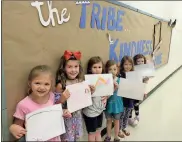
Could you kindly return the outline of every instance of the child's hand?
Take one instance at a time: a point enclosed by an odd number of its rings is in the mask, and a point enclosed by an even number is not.
[[[103,97],[102,98],[102,102],[106,108],[107,101],[107,98],[109,97],[105,96]]]
[[[89,85],[91,92],[92,95],[95,91],[95,86],[91,85]]]
[[[149,77],[145,77],[144,79],[143,77],[143,82],[146,83],[148,83],[149,79]]]
[[[68,118],[72,117],[71,113],[66,109],[63,109],[63,117],[67,117]]]
[[[70,96],[70,94],[68,90],[65,90],[62,94],[60,98],[60,102],[63,104]]]
[[[119,85],[118,84],[117,82],[114,82],[114,91],[116,91],[117,90]]]
[[[26,130],[22,127],[16,124],[12,124],[9,129],[13,136],[17,139],[19,139],[26,134]]]

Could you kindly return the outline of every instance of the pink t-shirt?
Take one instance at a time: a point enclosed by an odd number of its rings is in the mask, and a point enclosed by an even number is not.
[[[39,109],[50,106],[54,105],[54,95],[51,91],[50,96],[50,97],[47,103],[45,104],[38,104],[36,103],[28,96],[19,102],[17,105],[15,114],[13,116],[16,118],[23,120],[25,120],[25,116],[30,113]],[[60,136],[59,136],[57,137],[56,137],[48,141],[61,141],[60,138]]]

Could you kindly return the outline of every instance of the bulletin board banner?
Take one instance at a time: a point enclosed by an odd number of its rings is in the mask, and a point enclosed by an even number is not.
[[[155,54],[155,65],[157,69],[168,62],[171,36],[171,29],[166,22],[160,22],[156,19],[121,6],[104,1],[92,1],[84,3],[81,3],[73,1],[22,1],[2,1],[2,47],[5,76],[5,83],[7,99],[7,106],[10,122],[12,119],[12,115],[15,109],[16,103],[25,96],[25,90],[28,74],[31,68],[40,64],[45,64],[50,65],[55,72],[58,66],[60,57],[62,56],[65,50],[78,51],[79,49],[82,53],[82,63],[86,68],[86,64],[89,58],[93,56],[100,56],[104,62],[109,59],[113,59],[119,62],[125,54],[126,55],[133,56],[139,53],[143,54],[150,60],[150,55],[157,47],[158,43],[160,43],[159,47]]]

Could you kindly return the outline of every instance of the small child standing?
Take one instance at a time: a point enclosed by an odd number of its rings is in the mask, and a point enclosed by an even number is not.
[[[114,133],[115,131],[114,140],[115,142],[119,142],[121,140],[118,138],[119,130],[119,121],[122,113],[124,109],[123,106],[123,102],[122,97],[118,96],[117,95],[118,86],[119,82],[119,78],[117,76],[118,70],[116,62],[113,60],[108,60],[106,64],[106,73],[112,73],[114,81],[114,86],[115,90],[113,95],[108,98],[106,107],[105,114],[107,121],[107,135],[104,141],[109,142],[107,141],[111,141],[111,135],[112,119],[114,119]]]
[[[123,101],[124,111],[122,115],[121,114],[120,123],[120,131],[118,136],[122,138],[124,138],[126,134],[126,136],[129,136],[130,135],[130,131],[129,133],[126,128],[127,128],[128,123],[128,119],[130,114],[133,107],[133,101],[135,100],[123,97]],[[132,58],[128,56],[124,56],[121,61],[120,66],[120,73],[119,77],[124,78],[126,78],[126,72],[134,71],[134,66]]]
[[[57,71],[56,80],[56,93],[55,95],[56,99],[59,98],[59,93],[63,92],[63,90],[65,90],[67,85],[75,84],[83,81],[83,67],[82,69],[80,58],[81,60],[81,53],[79,52],[73,52],[66,50],[61,58],[59,67]],[[68,117],[64,117],[66,133],[61,136],[62,141],[76,141],[81,137],[83,132],[82,123],[82,117],[81,110],[75,111],[77,112],[70,113],[67,108],[67,101],[63,104],[63,108],[66,115],[67,114]]]
[[[16,111],[13,116],[14,116],[14,122],[10,127],[10,131],[13,135],[15,138],[19,139],[23,137],[26,133],[25,123],[25,118],[27,114],[42,108],[54,105],[54,99],[55,101],[54,95],[52,91],[53,84],[53,76],[51,71],[49,67],[45,65],[41,65],[34,67],[30,72],[28,79],[28,96],[26,97],[17,104]],[[61,141],[59,136],[56,137],[49,140],[50,141]],[[65,93],[70,93],[66,90],[63,94],[65,97]]]
[[[97,141],[102,141],[101,136],[101,131],[103,119],[103,110],[105,110],[106,103],[107,99],[107,97],[92,97],[92,105],[83,109],[83,116],[85,123],[88,134],[88,141],[92,142]],[[92,57],[88,62],[87,70],[87,74],[100,74],[104,73],[104,67],[102,59],[98,56],[94,57]]]
[[[134,100],[134,105],[135,117],[133,120],[132,115],[132,110],[129,117],[129,125],[133,126],[134,128],[139,122],[139,107],[140,101],[138,100]],[[146,60],[145,56],[141,54],[138,54],[133,57],[134,65],[137,65],[146,64],[147,61]],[[149,79],[148,77],[144,77],[143,79],[143,83],[147,83]],[[147,94],[144,94],[144,98],[148,97],[147,96]]]

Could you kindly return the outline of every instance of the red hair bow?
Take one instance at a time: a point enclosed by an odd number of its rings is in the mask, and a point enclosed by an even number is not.
[[[64,52],[64,56],[66,60],[68,60],[73,56],[78,60],[80,60],[81,56],[81,52],[77,51],[78,52],[72,52],[67,50]]]

